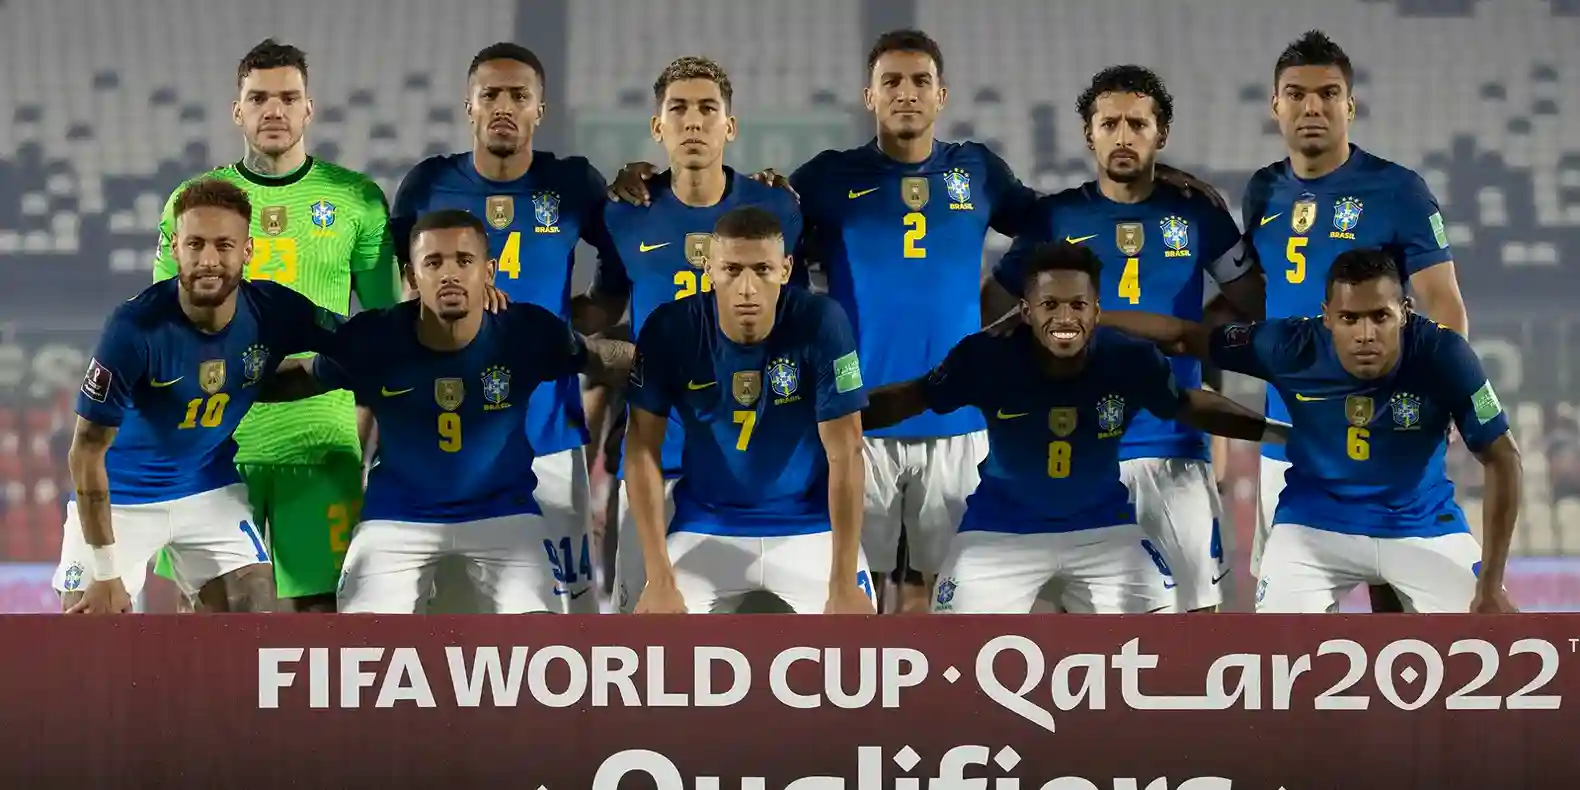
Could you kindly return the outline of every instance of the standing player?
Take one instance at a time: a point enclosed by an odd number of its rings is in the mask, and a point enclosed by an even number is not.
[[[1321,31],[1310,31],[1289,45],[1277,60],[1271,111],[1287,144],[1288,158],[1259,170],[1249,182],[1243,204],[1243,225],[1267,278],[1266,315],[1270,318],[1313,316],[1319,312],[1327,266],[1342,252],[1361,247],[1381,247],[1396,259],[1424,314],[1465,335],[1469,324],[1455,275],[1447,232],[1437,203],[1419,174],[1351,145],[1348,130],[1356,115],[1352,63],[1344,51]],[[1260,519],[1252,554],[1252,574],[1257,576],[1261,554],[1289,463],[1282,446],[1264,446],[1260,478]],[[1371,590],[1376,611],[1399,611],[1398,599],[1385,589]],[[1288,420],[1290,410],[1277,398],[1267,397],[1267,413],[1272,419]]]
[[[704,268],[713,243],[712,229],[722,215],[739,206],[756,205],[774,213],[788,240],[801,237],[801,213],[793,195],[735,172],[724,165],[725,146],[736,138],[737,124],[730,111],[734,93],[728,76],[718,64],[705,58],[683,57],[671,63],[654,82],[655,115],[652,120],[652,136],[668,153],[669,168],[649,182],[649,202],[642,206],[614,202],[605,208],[605,221],[615,254],[602,259],[590,298],[606,318],[618,319],[630,303],[632,334],[639,334],[648,316],[660,305],[712,290],[712,283]],[[642,559],[635,525],[621,496],[618,520],[620,552],[616,568],[616,599],[621,610],[629,613],[644,584]],[[672,512],[672,491],[680,472],[684,428],[677,415],[671,415],[662,451],[666,512]]]
[[[1121,471],[1122,435],[1143,409],[1165,420],[1176,420],[1230,437],[1260,441],[1268,431],[1266,420],[1221,396],[1179,385],[1172,365],[1151,345],[1097,327],[1102,261],[1090,247],[1055,242],[1030,249],[1019,263],[1024,278],[1007,289],[1021,294],[1022,323],[1007,337],[982,332],[965,338],[928,376],[875,390],[863,421],[880,427],[931,410],[945,414],[970,405],[988,415],[989,453],[941,572],[933,611],[957,613],[1028,613],[1043,586],[1054,580],[1062,610],[1081,613],[1142,613],[1174,608],[1174,574],[1154,538],[1141,528]]]
[[[625,451],[629,506],[637,521],[647,578],[636,612],[708,612],[732,609],[746,594],[759,589],[776,595],[798,613],[873,613],[871,579],[861,557],[863,474],[860,409],[866,404],[858,355],[847,318],[836,303],[798,288],[787,288],[791,266],[781,225],[773,213],[760,207],[740,207],[723,214],[715,227],[706,269],[714,291],[660,305],[649,317],[638,339],[638,359],[628,386],[630,409]],[[674,516],[665,518],[662,448],[670,411],[677,411],[686,430],[682,474],[674,492]]]
[[[239,98],[233,105],[234,120],[243,132],[247,150],[242,160],[204,175],[236,184],[259,208],[252,227],[253,252],[244,274],[250,281],[269,280],[296,290],[335,314],[349,314],[352,291],[363,309],[392,305],[399,297],[383,192],[364,175],[307,155],[303,135],[313,116],[303,51],[269,39],[254,47],[238,65]],[[361,442],[352,398],[346,393],[333,393],[301,403],[260,405],[236,431],[237,460],[248,491],[254,518],[264,528],[274,561],[279,595],[300,611],[333,611],[335,586],[362,500]],[[174,278],[178,266],[170,251],[175,219],[173,194],[163,216],[155,280]],[[161,556],[160,574],[170,576],[168,558]]]
[[[560,612],[565,580],[553,559],[563,538],[558,527],[546,523],[535,497],[534,451],[521,426],[520,406],[540,382],[554,382],[582,372],[601,380],[628,375],[633,351],[631,343],[584,339],[549,311],[528,303],[515,303],[496,315],[487,311],[487,292],[494,275],[482,219],[454,208],[426,214],[414,223],[406,277],[419,299],[354,317],[342,330],[334,352],[313,362],[310,375],[292,378],[288,391],[346,388],[371,409],[381,432],[379,460],[370,472],[362,523],[356,528],[340,589],[341,612],[414,613],[422,610],[433,588],[440,559],[453,557],[465,562],[480,613]]]
[[[67,612],[125,613],[143,586],[150,558],[168,545],[174,579],[184,594],[214,611],[272,611],[276,600],[269,556],[248,509],[247,493],[236,466],[233,433],[285,355],[327,349],[339,320],[285,287],[270,283],[242,283],[243,267],[255,250],[248,233],[253,211],[245,191],[220,179],[204,179],[190,183],[175,196],[170,234],[177,278],[157,283],[119,307],[108,320],[77,399],[78,420],[68,460],[77,493],[67,509],[61,560],[53,581]]]
[[[473,151],[429,158],[419,164],[402,180],[391,215],[396,237],[404,236],[420,214],[439,209],[461,209],[485,220],[491,257],[499,262],[497,286],[513,302],[531,302],[566,320],[570,320],[570,282],[578,238],[589,241],[603,258],[613,255],[605,236],[602,214],[606,185],[601,175],[582,157],[561,158],[532,148],[533,135],[545,112],[543,65],[532,51],[512,43],[498,43],[480,50],[469,67],[466,107],[474,138]],[[536,455],[537,498],[546,521],[563,533],[555,546],[572,548],[568,555],[557,548],[552,557],[565,579],[565,603],[571,612],[597,612],[597,595],[588,595],[593,583],[586,524],[588,481],[583,447],[588,442],[577,377],[572,375],[535,391],[524,411],[525,430]]]
[[[1359,584],[1391,585],[1409,612],[1513,612],[1503,588],[1504,571],[1522,494],[1520,457],[1505,414],[1473,350],[1461,334],[1410,312],[1395,255],[1376,248],[1343,251],[1327,266],[1321,318],[1287,318],[1210,328],[1176,318],[1142,313],[1105,314],[1103,322],[1178,351],[1216,362],[1220,367],[1267,381],[1294,413],[1287,454],[1292,461],[1265,546],[1256,597],[1258,612],[1309,613],[1335,611],[1342,596]],[[1484,547],[1476,545],[1445,469],[1447,435],[1452,424],[1485,467]]]
[[[1240,243],[1240,232],[1229,212],[1201,195],[1186,197],[1176,188],[1159,184],[1155,176],[1156,155],[1167,144],[1173,113],[1172,97],[1156,74],[1141,66],[1123,65],[1099,71],[1077,101],[1089,149],[1093,152],[1098,172],[1097,180],[1041,199],[1035,225],[1020,237],[995,268],[995,278],[1012,294],[1026,281],[1020,269],[1026,256],[1044,242],[1079,244],[1093,251],[1107,269],[1121,274],[1107,279],[1102,294],[1107,304],[1202,320],[1206,277],[1213,277],[1231,303],[1261,307],[1264,286]],[[1223,601],[1219,583],[1231,573],[1220,534],[1221,509],[1206,436],[1197,429],[1149,410],[1138,415],[1120,443],[1120,470],[1133,499],[1138,522],[1173,570],[1178,609],[1186,611],[1211,610]],[[1176,381],[1188,390],[1203,386],[1201,364],[1191,357],[1170,359]]]

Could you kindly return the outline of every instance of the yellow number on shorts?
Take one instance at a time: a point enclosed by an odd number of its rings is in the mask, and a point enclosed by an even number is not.
[[[741,427],[735,447],[739,451],[746,451],[753,433],[757,419],[757,412],[750,410],[738,410],[733,412],[733,422]]]
[[[1047,475],[1051,478],[1065,478],[1069,476],[1071,467],[1071,446],[1069,442],[1060,440],[1051,442],[1048,449]]]
[[[927,231],[926,216],[918,212],[910,212],[903,217],[903,222],[907,229],[904,235],[904,258],[926,258],[926,250],[918,245],[925,238]]]
[[[520,231],[512,231],[509,235],[497,262],[498,272],[507,276],[511,279],[517,279],[520,271]]]
[[[297,279],[298,265],[298,256],[296,239],[288,237],[253,237],[253,253],[247,267],[247,278],[251,280],[267,280],[284,284],[294,283]]]
[[[1284,273],[1288,283],[1295,284],[1303,283],[1306,278],[1306,257],[1300,250],[1305,247],[1309,240],[1305,237],[1292,237],[1288,239],[1286,250],[1286,260],[1292,267]]]
[[[189,401],[184,420],[178,425],[178,429],[189,429],[201,426],[207,428],[217,427],[222,423],[225,408],[229,400],[228,393],[215,393],[207,398],[195,398]]]
[[[701,273],[699,278],[699,272],[689,270],[677,271],[672,282],[678,287],[674,299],[679,300],[697,294],[700,286],[700,292],[706,293],[711,291],[711,281],[707,273]]]
[[[1365,461],[1369,459],[1369,429],[1361,427],[1352,426],[1348,428],[1347,441],[1347,453],[1352,460]]]
[[[329,543],[332,551],[339,554],[343,554],[347,552],[352,531],[360,516],[358,506],[354,503],[350,504],[337,502],[328,507],[326,515],[329,527]]]
[[[1118,289],[1118,295],[1132,305],[1140,303],[1141,294],[1139,278],[1139,258],[1127,258]]]
[[[439,448],[445,452],[454,453],[460,451],[462,446],[461,421],[458,414],[451,412],[442,412],[438,418]]]

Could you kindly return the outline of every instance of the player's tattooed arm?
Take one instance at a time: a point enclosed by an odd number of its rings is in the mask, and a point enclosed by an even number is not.
[[[571,304],[571,324],[581,334],[593,334],[604,331],[620,322],[626,314],[629,302],[629,293],[608,293],[599,288],[596,285],[585,294],[573,297]]]
[[[1099,323],[1138,338],[1152,342],[1168,355],[1186,355],[1210,361],[1210,347],[1211,327],[1203,324],[1164,315],[1133,311],[1103,311],[1099,318]]]
[[[313,368],[316,357],[289,358],[281,362],[275,373],[266,380],[260,391],[258,401],[266,403],[288,402],[316,396],[328,391],[314,375]]]
[[[1261,443],[1268,434],[1268,423],[1263,415],[1239,405],[1223,395],[1205,390],[1192,389],[1184,391],[1180,410],[1176,418],[1182,422],[1212,435]]]
[[[79,515],[85,540],[90,547],[113,546],[115,538],[111,524],[109,486],[106,465],[106,454],[117,432],[118,428],[103,425],[78,417],[68,455],[68,464],[74,484]]]
[[[1506,432],[1475,455],[1484,467],[1482,557],[1477,579],[1477,590],[1472,607],[1473,613],[1497,613],[1515,610],[1503,590],[1505,571],[1523,493],[1522,466],[1520,451],[1512,435]]]
[[[928,407],[924,378],[875,388],[868,394],[868,406],[861,411],[861,422],[865,429],[874,430],[889,427],[926,411]]]
[[[618,386],[624,383],[629,376],[635,354],[635,347],[631,342],[601,337],[591,337],[586,340],[587,353],[586,361],[581,372],[594,381],[607,385]]]

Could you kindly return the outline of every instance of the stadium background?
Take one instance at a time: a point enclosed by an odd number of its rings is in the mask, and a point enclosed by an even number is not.
[[[1072,102],[1094,71],[1117,62],[1137,62],[1158,70],[1176,97],[1177,115],[1164,159],[1214,182],[1236,207],[1250,172],[1284,155],[1267,107],[1273,61],[1287,42],[1313,26],[1327,30],[1354,58],[1359,112],[1352,138],[1371,151],[1419,170],[1442,203],[1472,324],[1473,339],[1510,411],[1525,458],[1527,493],[1511,579],[1517,602],[1530,609],[1580,610],[1580,317],[1580,141],[1580,0],[1210,0],[1166,3],[1148,0],[480,0],[452,8],[416,0],[144,0],[0,0],[0,611],[53,611],[47,580],[58,552],[72,398],[104,315],[149,282],[161,203],[180,179],[240,156],[241,140],[230,119],[237,59],[268,35],[307,50],[317,117],[308,131],[309,153],[369,173],[391,194],[406,170],[423,156],[470,147],[462,105],[466,65],[482,45],[510,39],[533,48],[546,62],[549,111],[536,147],[590,156],[609,178],[629,159],[663,160],[647,134],[652,78],[674,56],[700,53],[721,61],[734,81],[742,135],[729,154],[736,168],[793,168],[823,148],[857,146],[873,132],[859,101],[867,46],[883,30],[917,25],[941,41],[950,95],[940,136],[986,140],[1028,183],[1047,192],[1076,185],[1092,175]],[[1251,522],[1255,450],[1237,445],[1232,463],[1233,522],[1242,536]],[[1479,520],[1479,467],[1458,452],[1454,470],[1468,511]],[[1234,394],[1255,403],[1260,386],[1235,380]],[[591,276],[583,259],[576,287]],[[1007,244],[995,237],[990,259]]]

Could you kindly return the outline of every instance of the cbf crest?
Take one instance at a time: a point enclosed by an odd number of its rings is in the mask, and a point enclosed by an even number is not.
[[[203,361],[199,367],[199,383],[202,390],[210,395],[220,392],[224,387],[226,380],[226,362],[222,359]]]
[[[1125,402],[1118,394],[1109,394],[1099,401],[1097,409],[1098,426],[1100,431],[1100,436],[1121,430],[1124,426],[1125,414]]]
[[[901,183],[902,201],[912,211],[919,211],[927,205],[930,195],[928,178],[923,177],[904,177]]]
[[[767,377],[771,391],[779,401],[791,398],[798,392],[799,382],[798,371],[794,362],[786,357],[777,357],[771,361],[767,369]]]
[[[244,351],[241,358],[244,378],[244,386],[250,386],[260,381],[267,371],[267,364],[269,357],[269,349],[261,344],[253,344]]]
[[[1317,214],[1317,207],[1315,195],[1308,193],[1303,193],[1293,205],[1291,217],[1291,227],[1293,232],[1298,235],[1305,235],[1313,225]]]
[[[685,237],[685,252],[687,263],[695,269],[703,269],[711,254],[713,236],[709,233],[688,233]]]
[[[1358,199],[1352,197],[1344,197],[1335,203],[1333,223],[1334,230],[1337,237],[1354,240],[1353,232],[1362,217],[1363,205]]]
[[[509,227],[514,221],[514,201],[513,196],[505,195],[487,197],[485,207],[488,224],[498,230],[503,230]]]
[[[1422,406],[1421,399],[1414,394],[1401,392],[1393,395],[1390,400],[1390,409],[1395,425],[1401,430],[1411,430],[1416,428],[1420,425]]]
[[[560,195],[556,192],[546,191],[535,193],[532,198],[534,218],[538,224],[535,232],[542,233],[559,233],[558,223],[560,218]]]
[[[1077,425],[1077,409],[1072,407],[1056,407],[1049,410],[1049,429],[1055,435],[1062,438],[1070,436],[1074,431]]]
[[[485,402],[484,411],[495,410],[509,407],[510,387],[511,377],[509,369],[502,365],[495,365],[486,368],[482,374],[482,385]]]
[[[1167,250],[1165,254],[1166,257],[1178,257],[1189,254],[1188,248],[1190,243],[1189,232],[1189,223],[1184,219],[1178,216],[1170,216],[1161,221],[1160,227]]]
[[[1135,257],[1140,252],[1144,245],[1144,230],[1142,224],[1138,222],[1117,223],[1115,230],[1116,246],[1127,257]]]
[[[1345,406],[1347,419],[1354,427],[1364,427],[1370,424],[1374,416],[1374,403],[1372,398],[1365,396],[1353,396],[1346,397]]]
[[[945,177],[945,184],[950,203],[950,210],[972,210],[969,173],[962,169],[956,168],[948,172]]]
[[[732,394],[737,403],[743,406],[750,407],[755,405],[761,394],[762,373],[758,371],[738,371],[732,375]]]
[[[310,206],[310,216],[312,224],[320,230],[329,230],[335,223],[337,212],[335,205],[326,200],[321,199]]]
[[[434,394],[437,405],[446,412],[455,412],[463,401],[465,396],[463,379],[458,378],[439,378],[434,381]]]

